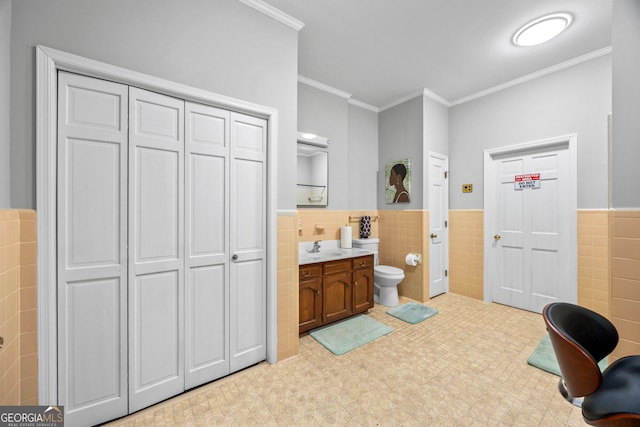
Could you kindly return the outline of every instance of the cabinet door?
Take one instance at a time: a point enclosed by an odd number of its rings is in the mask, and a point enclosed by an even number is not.
[[[373,307],[373,270],[369,268],[353,270],[353,313],[357,313],[364,312]]]
[[[351,271],[345,271],[343,272],[324,276],[322,293],[323,299],[323,323],[327,323],[350,316],[352,314],[351,278]]]
[[[321,277],[315,277],[313,278],[301,280],[299,286],[299,334],[322,325],[322,281]]]

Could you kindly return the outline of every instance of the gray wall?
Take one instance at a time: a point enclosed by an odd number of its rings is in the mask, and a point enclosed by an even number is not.
[[[351,210],[377,210],[377,191],[378,161],[378,113],[349,104],[349,134],[348,153],[349,163],[348,172],[349,184],[347,208]]]
[[[613,142],[612,169],[613,192],[612,201],[614,208],[640,208],[640,190],[636,183],[640,160],[640,1],[634,0],[615,0],[613,4],[613,77],[613,125],[612,138]]]
[[[449,114],[450,158],[450,209],[483,209],[483,150],[574,133],[578,134],[578,209],[604,209],[608,208],[607,137],[607,117],[612,107],[611,54],[595,59],[496,93],[450,108]],[[464,183],[473,183],[473,193],[463,194],[460,187]]]
[[[11,18],[11,0],[0,0],[0,209],[11,207],[10,194],[10,107],[9,103],[10,95],[10,62]]]
[[[327,209],[338,210],[346,210],[348,197],[348,105],[346,99],[301,83],[298,83],[298,131],[310,132],[330,139],[328,162],[329,173],[328,186],[328,202]]]
[[[200,0],[164,1],[154,0],[31,0],[12,2],[11,70],[11,205],[17,208],[35,208],[35,46],[39,44],[165,79],[278,109],[278,209],[295,209],[295,168],[285,167],[296,163],[297,32],[236,0]]]
[[[422,95],[379,113],[379,152],[378,175],[378,198],[377,203],[378,209],[391,210],[423,209],[423,96]],[[411,203],[386,204],[385,197],[386,178],[385,169],[387,163],[409,158],[412,176],[411,185]]]

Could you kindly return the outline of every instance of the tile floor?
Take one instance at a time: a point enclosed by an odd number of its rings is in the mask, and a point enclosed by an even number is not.
[[[243,426],[247,425],[306,426],[584,426],[580,410],[565,402],[557,391],[558,377],[530,366],[525,362],[545,332],[541,315],[452,294],[446,294],[430,300],[427,305],[439,309],[439,314],[417,325],[411,325],[385,314],[387,307],[377,306],[368,312],[370,316],[392,327],[392,333],[341,356],[334,356],[308,335],[301,337],[300,355],[273,365],[262,363],[111,423],[110,426]]]

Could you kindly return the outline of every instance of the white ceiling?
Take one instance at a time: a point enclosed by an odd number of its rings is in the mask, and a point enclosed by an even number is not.
[[[401,100],[427,90],[431,96],[446,104],[455,104],[480,94],[544,72],[543,70],[580,58],[585,59],[608,52],[611,44],[611,0],[265,0],[272,6],[305,24],[299,34],[299,75],[352,95],[355,100],[383,109]],[[553,40],[540,46],[524,48],[512,44],[511,37],[518,28],[534,18],[559,11],[572,13],[575,19],[569,29]]]

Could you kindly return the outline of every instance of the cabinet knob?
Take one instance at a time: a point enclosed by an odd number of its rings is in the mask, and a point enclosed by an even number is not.
[[[305,277],[310,276],[311,273],[310,270],[305,270],[307,271],[303,271],[302,274]]]
[[[316,290],[316,294],[320,295],[318,294],[320,294],[320,290]]]
[[[357,286],[357,283],[359,282],[355,281],[354,284],[354,286]]]

